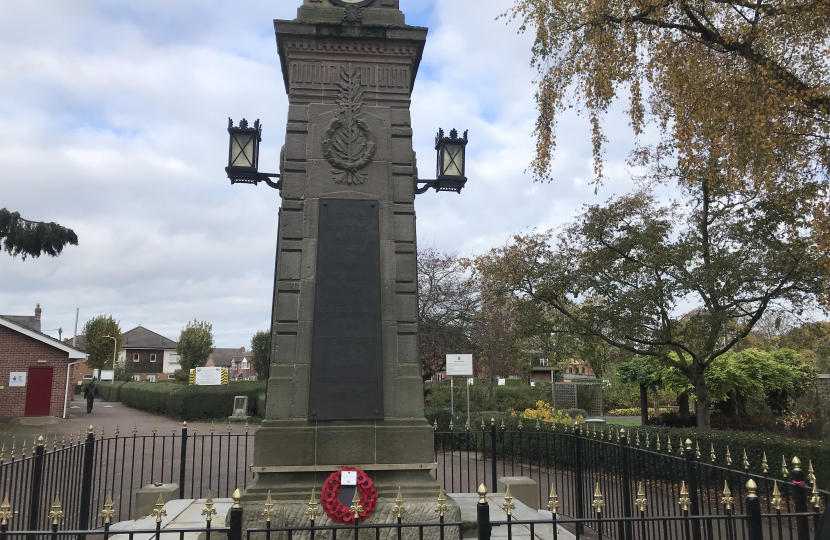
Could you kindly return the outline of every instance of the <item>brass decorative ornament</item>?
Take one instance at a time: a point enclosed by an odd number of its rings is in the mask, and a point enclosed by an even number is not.
[[[393,512],[395,516],[399,520],[403,518],[403,517],[406,512],[404,501],[402,494],[401,488],[399,485],[399,490],[395,501],[395,505],[393,508]]]
[[[640,512],[643,514],[648,506],[648,501],[646,497],[645,488],[643,482],[639,482],[637,495],[637,499],[635,500],[635,504]]]
[[[8,492],[6,492],[3,501],[0,505],[0,525],[7,525],[9,521],[13,518],[13,513],[10,505]]]
[[[732,510],[735,504],[735,500],[728,486],[728,484],[725,480],[724,484],[723,495],[721,499],[721,502],[726,510]]]
[[[234,503],[232,507],[233,508],[241,508],[242,494],[241,490],[238,488],[236,488],[232,495],[232,498]]]
[[[774,487],[772,497],[770,500],[770,504],[775,510],[779,511],[783,510],[784,506],[784,501],[778,485],[778,481],[774,481]]]
[[[765,474],[769,472],[769,466],[767,458],[765,451],[763,454],[762,465],[762,470]]]
[[[212,520],[212,516],[217,515],[217,511],[214,507],[214,502],[211,490],[209,490],[208,496],[205,502],[205,508],[201,511],[201,515],[205,517],[205,521],[209,524]],[[268,505],[268,501],[266,501],[266,509]],[[269,492],[269,499],[270,501],[270,490]],[[270,518],[267,518],[267,521],[270,521]]]
[[[52,505],[51,510],[48,514],[47,517],[52,520],[52,525],[56,525],[64,518],[64,513],[61,507],[61,503],[57,494]]]
[[[232,425],[230,421],[228,421],[227,426],[227,430],[229,434],[231,433],[233,429]]]
[[[808,463],[808,482],[811,484],[815,484],[817,480],[811,459]]]
[[[211,421],[210,428],[209,430],[211,434],[215,432],[215,425],[214,421]]]
[[[689,511],[691,505],[691,501],[687,487],[684,480],[681,485],[679,504],[684,512]]]
[[[100,517],[104,519],[104,525],[110,524],[115,516],[115,512],[113,508],[112,493],[111,491],[108,491],[105,503],[104,508],[100,514]]]
[[[650,434],[648,433],[646,433],[645,443],[645,447],[646,449],[650,449]]]
[[[673,452],[673,448],[670,436],[668,436],[667,439],[667,453],[671,454]]]
[[[439,494],[436,507],[436,511],[440,517],[444,517],[448,509],[447,500],[443,486],[441,486],[439,490]]]
[[[151,516],[154,516],[156,523],[161,523],[163,517],[167,516],[167,511],[163,508],[165,503],[161,494],[159,494],[159,497],[154,509],[151,513]]]
[[[494,417],[491,417],[491,426],[495,426],[495,421]]]
[[[504,419],[502,419],[500,428],[503,430],[507,429],[506,428]]]
[[[726,449],[726,462],[727,466],[731,466],[733,463],[729,446],[727,446]]]
[[[601,492],[599,483],[597,483],[592,504],[592,506],[597,514],[602,514],[603,509],[606,505],[604,501],[602,492]]]
[[[520,432],[523,428],[523,425],[521,417],[520,417],[518,425],[518,429]]]
[[[811,496],[809,501],[817,512],[821,510],[822,498],[820,495],[817,485],[817,483],[814,483],[812,489]]]
[[[748,471],[750,468],[750,464],[749,462],[747,453],[745,449],[743,451],[743,465],[744,469]]]
[[[137,424],[134,424],[134,427],[132,431],[133,435],[136,435],[138,433]]]
[[[661,444],[659,435],[657,435],[656,440],[656,449],[658,452],[661,451]]]
[[[454,424],[452,419],[451,418],[449,425],[450,432],[454,430]]]
[[[360,503],[360,495],[359,490],[356,489],[352,501],[352,505],[349,509],[353,515],[356,522],[359,520],[360,513],[364,511],[363,507]]]
[[[636,433],[636,445],[637,447],[641,447],[641,442],[639,430],[637,430]]]
[[[434,422],[433,427],[435,432],[439,431],[438,430],[438,425],[437,418]]]
[[[795,457],[792,460],[793,470],[794,472],[803,470],[802,469],[802,463],[800,459],[801,458]]]
[[[516,507],[514,503],[512,502],[514,498],[511,492],[510,487],[508,484],[505,494],[504,498],[505,502],[501,507],[506,512],[507,516],[511,516],[513,511]]]
[[[758,498],[757,493],[757,489],[758,487],[754,480],[750,479],[747,483],[746,485],[748,493],[747,497],[750,498]]]
[[[486,428],[484,419],[482,417],[481,424],[481,429],[483,432]]]
[[[313,523],[320,514],[320,510],[318,507],[318,503],[315,497],[314,489],[312,489],[311,496],[305,514]],[[270,490],[269,492],[269,498],[270,496]]]
[[[541,428],[540,421],[537,419],[535,428],[537,432],[541,430]]]
[[[245,433],[247,434],[249,432],[250,426],[249,422],[246,419],[245,428]]]
[[[469,420],[465,422],[465,431],[467,431],[469,432],[471,428],[470,425]]]
[[[157,427],[155,422],[152,429],[152,433],[155,434],[157,433]]]
[[[787,466],[786,457],[782,455],[782,461],[781,472],[784,479],[788,479],[790,474]]]
[[[696,442],[695,445],[695,455],[696,459],[700,460],[701,456],[701,454],[700,447],[698,442]]]
[[[554,484],[551,484],[551,490],[549,496],[548,508],[554,515],[558,513],[558,509],[562,506],[558,499]]]
[[[486,497],[488,493],[486,488],[484,484],[482,483],[479,487],[477,491],[477,493],[479,497],[479,504],[486,504]]]

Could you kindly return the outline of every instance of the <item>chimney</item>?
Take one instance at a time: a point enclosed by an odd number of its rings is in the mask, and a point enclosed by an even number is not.
[[[242,348],[241,346],[241,350],[244,354],[246,351],[246,350],[244,346]]]
[[[41,319],[41,315],[42,311],[40,307],[40,304],[38,303],[35,310],[35,318],[39,320]]]

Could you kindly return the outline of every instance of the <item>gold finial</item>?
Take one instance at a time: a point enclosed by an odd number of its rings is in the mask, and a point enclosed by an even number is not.
[[[2,447],[0,447],[0,464],[2,464],[4,460],[5,456],[5,442],[4,444],[3,442]]]
[[[735,501],[732,495],[731,491],[728,486],[728,484],[725,480],[724,486],[723,495],[721,499],[721,502],[724,506],[726,510],[732,510],[734,506]]]
[[[747,483],[746,485],[748,492],[748,498],[758,498],[757,495],[757,489],[758,487],[754,480],[750,479]]]
[[[0,525],[7,525],[12,518],[13,514],[9,500],[8,491],[4,497],[2,504],[0,504]]]
[[[523,427],[522,421],[521,416],[518,424],[518,428],[520,432],[521,431]]]
[[[782,455],[782,463],[781,472],[784,479],[788,479],[790,474],[788,469],[787,466],[786,457]]]
[[[659,433],[656,437],[656,449],[658,452],[661,451],[661,445]]]
[[[406,511],[404,500],[402,494],[401,488],[399,485],[399,490],[397,496],[395,500],[395,505],[392,510],[398,520],[402,519]]]
[[[264,509],[261,515],[266,521],[270,523],[272,519],[276,515],[276,511],[274,510],[274,506],[270,490],[269,489],[264,506]]]
[[[729,446],[727,446],[726,451],[726,462],[727,466],[731,466],[733,463]]]
[[[87,434],[93,434],[94,436],[94,426],[92,425],[90,425],[87,431]]]
[[[495,421],[494,417],[491,417],[491,426],[495,426]]]
[[[62,444],[61,442],[62,448],[65,448],[66,444],[65,435],[62,435]]]
[[[668,436],[667,439],[667,453],[671,454],[673,452],[673,448],[670,436]]]
[[[245,427],[245,432],[246,434],[249,432],[250,424],[249,426],[249,421],[246,420]]]
[[[555,484],[551,484],[551,490],[549,495],[549,499],[548,508],[554,515],[558,513],[558,509],[561,507],[561,503],[559,502],[557,494],[555,490]]]
[[[811,484],[815,484],[817,479],[816,478],[814,470],[811,459],[808,463],[808,482]]]
[[[641,442],[639,430],[637,430],[636,433],[636,446],[639,447],[641,446]]]
[[[438,428],[437,418],[436,420],[435,418],[433,426],[435,432],[437,432]]]
[[[679,504],[684,512],[689,511],[691,504],[691,500],[689,497],[689,493],[684,480],[681,485]]]
[[[468,419],[465,423],[465,429],[466,431],[470,431],[470,424]]]
[[[176,435],[177,431],[177,426],[174,424],[171,430],[171,433],[174,435]]]
[[[436,507],[436,511],[440,517],[444,516],[448,510],[448,506],[446,502],[447,500],[444,489],[442,484],[439,491],[438,501]]]
[[[744,469],[748,471],[750,468],[750,464],[749,462],[747,453],[745,449],[743,451],[743,465]]]
[[[37,439],[37,446],[45,446],[45,442],[46,442],[43,436],[39,436]]]
[[[120,433],[120,430],[118,425],[116,425],[115,434],[117,437]]]
[[[715,463],[717,458],[716,455],[713,443],[711,446],[710,455],[710,459],[712,463]]]
[[[621,438],[626,436],[626,432],[625,428],[621,428],[619,432],[618,439],[618,440]]]
[[[312,488],[311,497],[308,503],[308,507],[305,514],[311,521],[315,521],[317,517],[320,513],[315,495],[314,489]],[[270,490],[269,492],[269,498],[270,496]]]
[[[701,453],[699,444],[696,440],[695,445],[695,455],[696,459],[700,460],[701,456]]]
[[[784,501],[777,482],[776,480],[774,483],[773,495],[770,501],[771,506],[777,511],[781,511],[784,507]]]
[[[211,421],[210,428],[210,432],[213,433],[215,432],[215,425],[214,421]]]
[[[685,448],[687,451],[691,451],[692,449],[692,443],[691,439],[686,439],[685,444]]]
[[[541,429],[540,421],[537,418],[535,429],[536,427],[536,431],[540,431]]]
[[[488,493],[486,488],[484,484],[482,483],[479,487],[477,491],[477,493],[479,496],[479,504],[484,504],[488,501],[486,501],[486,497]]]
[[[486,428],[485,422],[483,418],[482,417],[481,424],[481,429],[483,432]]]
[[[646,449],[650,449],[650,434],[648,433],[646,433],[645,443],[645,447]]]
[[[132,431],[133,435],[136,435],[138,433],[137,424],[134,424],[134,427]]]
[[[212,493],[209,489],[209,493],[205,503],[205,507],[202,511],[200,515],[205,516],[205,522],[212,522],[212,516],[217,515],[217,511],[214,507],[214,501],[212,497]],[[267,508],[267,502],[266,505]]]
[[[454,426],[453,419],[451,419],[449,425],[450,432],[454,430]]]
[[[233,508],[241,508],[242,493],[240,489],[238,488],[233,492],[232,496],[233,502],[234,500]]]
[[[637,496],[635,503],[638,509],[641,513],[645,512],[648,505],[648,500],[647,500],[644,486],[644,482],[639,482]]]
[[[508,484],[505,494],[504,498],[505,502],[501,508],[505,511],[508,516],[512,516],[512,511],[516,508],[515,504],[512,502],[514,498],[511,492],[510,487]]]
[[[110,524],[115,514],[113,507],[112,495],[111,491],[108,491],[103,511],[101,512],[100,517],[104,519],[104,524]]]
[[[812,489],[811,496],[809,501],[817,512],[821,510],[822,499],[820,495],[818,490],[817,483],[814,483]]]
[[[24,438],[21,449],[21,458],[25,458],[26,446],[26,438]]]
[[[194,425],[192,429],[193,435],[195,436],[198,431],[198,426],[196,425]]]
[[[769,467],[767,457],[765,451],[763,454],[762,466],[762,470],[765,474],[769,472]]]
[[[616,443],[619,443],[621,439],[621,435],[620,432],[616,432]]]
[[[100,437],[103,438],[105,437],[105,428],[106,427],[102,426],[101,433]]]
[[[793,472],[801,471],[802,470],[801,466],[802,464],[801,460],[797,457],[794,457],[792,461],[793,468]]]
[[[164,501],[161,493],[160,492],[159,497],[154,509],[150,514],[156,518],[156,523],[161,523],[163,517],[167,516],[167,513],[164,507],[165,502]]]
[[[227,425],[227,429],[228,433],[231,433],[233,428],[230,421],[228,421]]]
[[[505,422],[503,418],[501,421],[501,426],[499,427],[503,430],[505,430],[506,429],[505,424]]]
[[[61,508],[61,503],[58,496],[57,494],[52,505],[52,510],[48,513],[47,517],[52,520],[52,524],[56,525],[63,519],[64,513]]]
[[[152,430],[152,433],[155,434],[157,433],[157,426],[155,422],[154,422]]]
[[[352,505],[349,510],[353,515],[356,523],[359,519],[359,514],[364,511],[363,507],[360,503],[360,499],[359,490],[355,489],[354,496],[352,500]]]
[[[597,514],[600,514],[606,505],[603,499],[603,496],[600,489],[599,483],[597,483],[596,486],[594,497],[592,504],[592,506],[595,510]]]
[[[182,429],[187,428],[187,423],[188,422],[184,421],[182,423]]]

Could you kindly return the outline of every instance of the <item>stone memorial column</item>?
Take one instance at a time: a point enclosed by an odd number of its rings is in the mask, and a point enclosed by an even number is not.
[[[414,199],[416,173],[410,117],[410,98],[428,30],[406,25],[397,0],[304,0],[294,21],[275,21],[278,48],[290,106],[282,163],[282,186],[271,360],[266,417],[255,437],[254,471],[258,475],[246,494],[258,498],[269,489],[277,499],[306,500],[313,486],[319,488],[330,473],[343,466],[357,466],[370,474],[382,497],[394,497],[400,485],[408,497],[436,497],[439,487],[428,471],[434,468],[433,431],[425,420],[417,322],[416,241]]]

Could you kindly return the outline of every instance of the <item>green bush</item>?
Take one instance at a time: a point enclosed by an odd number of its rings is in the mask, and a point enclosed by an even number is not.
[[[257,412],[259,397],[265,387],[265,381],[240,381],[221,386],[189,386],[171,382],[166,384],[160,383],[134,382],[123,384],[120,389],[120,401],[126,406],[147,412],[158,414],[186,421],[221,418],[232,415],[234,396],[248,395],[248,414],[253,415]]]
[[[97,384],[99,391],[99,398],[109,402],[116,402],[120,401],[120,389],[127,383],[121,382],[98,382]]]
[[[475,385],[470,388],[470,396],[471,412],[483,412],[496,410],[505,411],[511,410],[522,411],[529,408],[535,408],[537,401],[541,400],[550,401],[551,394],[550,383],[536,383],[535,387],[524,384],[518,379],[507,379],[516,382],[506,386],[498,386],[494,384],[492,401],[487,399],[489,381],[485,379],[476,379]],[[449,380],[436,383],[428,383],[424,385],[425,406],[450,409],[451,404]],[[467,400],[464,379],[459,378],[456,382],[454,397],[455,408],[456,412],[463,411],[466,419]]]

